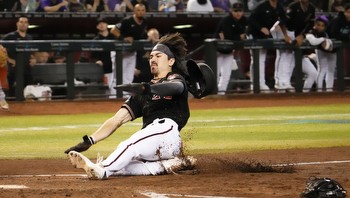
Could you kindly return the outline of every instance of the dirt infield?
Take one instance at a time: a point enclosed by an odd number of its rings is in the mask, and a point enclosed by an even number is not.
[[[0,160],[0,197],[130,197],[259,197],[298,197],[304,188],[308,176],[329,177],[339,181],[348,192],[350,188],[350,147],[338,147],[336,148],[328,148],[264,151],[241,153],[197,155],[198,161],[195,171],[188,171],[174,175],[150,176],[117,177],[102,181],[93,181],[86,178],[81,170],[73,168],[67,160],[54,159],[50,160]],[[326,94],[258,95],[235,96],[227,98],[218,98],[214,97],[201,100],[190,99],[191,109],[208,108],[214,108],[270,106],[281,106],[319,104],[350,103],[350,93],[336,93],[334,94]],[[0,116],[13,116],[33,114],[67,114],[101,112],[115,112],[123,101],[110,100],[108,101],[63,101],[41,102],[10,102],[11,112],[0,112]],[[288,163],[295,163],[292,173],[264,172],[241,172],[237,167],[237,162],[243,162],[253,160],[268,165]],[[8,187],[24,187],[28,188],[8,189]],[[22,186],[7,186],[9,185],[24,185]],[[304,165],[303,162],[312,162]]]

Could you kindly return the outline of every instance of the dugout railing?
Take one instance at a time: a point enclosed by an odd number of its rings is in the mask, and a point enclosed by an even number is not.
[[[9,51],[14,51],[17,53],[16,62],[16,84],[15,97],[17,101],[21,101],[25,99],[23,94],[24,84],[24,58],[26,53],[29,53],[43,51],[56,51],[67,52],[66,60],[67,80],[67,99],[73,99],[76,97],[74,93],[75,86],[74,83],[74,68],[75,64],[73,58],[74,52],[81,51],[116,51],[116,84],[122,84],[122,62],[122,52],[128,50],[142,50],[146,51],[152,49],[153,44],[146,40],[135,41],[133,44],[112,40],[32,40],[30,41],[1,41],[1,44],[5,46]],[[203,59],[213,70],[216,75],[217,71],[217,48],[236,49],[251,49],[253,60],[253,79],[259,79],[259,50],[264,48],[267,49],[291,49],[295,51],[295,75],[296,73],[295,87],[297,92],[302,92],[303,82],[303,76],[301,67],[302,51],[304,49],[314,49],[317,47],[306,44],[299,47],[296,47],[279,40],[271,40],[267,39],[261,40],[251,40],[235,42],[231,41],[225,41],[213,39],[204,39],[203,55]],[[334,46],[337,50],[337,85],[336,89],[339,91],[344,91],[344,90],[343,49],[345,47],[349,47],[349,44],[343,44],[342,42],[334,40]],[[259,93],[259,80],[253,80],[253,93]],[[122,97],[122,91],[117,91],[117,97]]]

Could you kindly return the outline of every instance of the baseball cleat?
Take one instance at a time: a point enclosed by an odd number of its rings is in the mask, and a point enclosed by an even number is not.
[[[3,110],[8,111],[9,110],[9,106],[7,102],[5,101],[7,100],[0,100],[0,108]]]
[[[189,170],[193,169],[196,164],[197,160],[192,156],[186,156],[182,158],[176,157],[172,159],[164,160],[162,160],[162,163],[165,169],[166,173],[170,174],[171,173],[175,173],[178,171],[185,170]]]
[[[68,157],[73,166],[77,167],[75,168],[80,168],[85,170],[89,179],[98,179],[102,180],[103,179],[107,179],[106,170],[99,164],[101,163],[96,164],[92,162],[86,157],[80,153],[75,151],[71,151],[68,153]]]

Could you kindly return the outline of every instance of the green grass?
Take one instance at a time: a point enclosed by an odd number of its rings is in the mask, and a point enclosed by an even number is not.
[[[222,152],[233,152],[278,149],[345,146],[350,146],[350,105],[332,105],[293,107],[244,108],[207,110],[191,110],[191,117],[187,125],[181,133],[185,146],[185,152],[193,154],[215,153]],[[103,122],[114,114],[81,114],[83,115],[15,116],[1,117],[0,140],[0,159],[58,158],[65,158],[64,150],[80,141],[82,136],[94,132]],[[95,157],[97,153],[106,156],[115,149],[119,142],[127,138],[141,127],[141,120],[139,119],[123,126],[110,137],[89,149],[85,154],[90,157]]]

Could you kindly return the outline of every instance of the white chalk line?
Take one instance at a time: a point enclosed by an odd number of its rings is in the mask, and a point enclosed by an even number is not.
[[[195,195],[178,194],[166,194],[151,192],[138,192],[141,194],[148,197],[153,198],[162,198],[179,197],[183,197],[200,198],[238,198],[240,197],[235,197],[219,196],[211,196]]]
[[[189,123],[215,123],[235,121],[265,121],[263,120],[272,121],[279,121],[297,119],[325,118],[332,118],[333,121],[337,117],[345,117],[350,116],[350,114],[330,114],[328,115],[317,115],[295,116],[277,116],[261,117],[263,118],[257,117],[233,118],[221,118],[211,119],[193,120],[189,120]],[[82,124],[78,125],[61,125],[55,126],[39,127],[7,128],[0,129],[0,133],[4,132],[37,131],[64,129],[78,129],[84,127],[93,128],[97,128],[101,126],[101,124]],[[186,126],[186,128],[230,128],[234,127],[238,128],[241,127],[254,126],[273,125],[277,125],[286,124],[290,125],[297,124],[303,124],[298,122],[294,123],[290,122],[288,123],[277,123],[255,124],[238,124],[228,125],[202,126],[204,125],[198,126]],[[138,122],[131,123],[127,123],[126,126],[142,126],[142,123]]]
[[[0,185],[0,189],[21,189],[30,188],[24,185]]]
[[[337,164],[346,163],[350,163],[350,160],[334,160],[336,161],[331,161],[315,162],[306,162],[292,163],[288,163],[272,165],[273,166],[298,166],[309,165],[313,165],[330,164]]]
[[[80,177],[87,178],[87,175],[85,174],[36,174],[38,175],[34,174],[25,174],[21,175],[0,175],[0,178],[18,178],[35,177]]]

